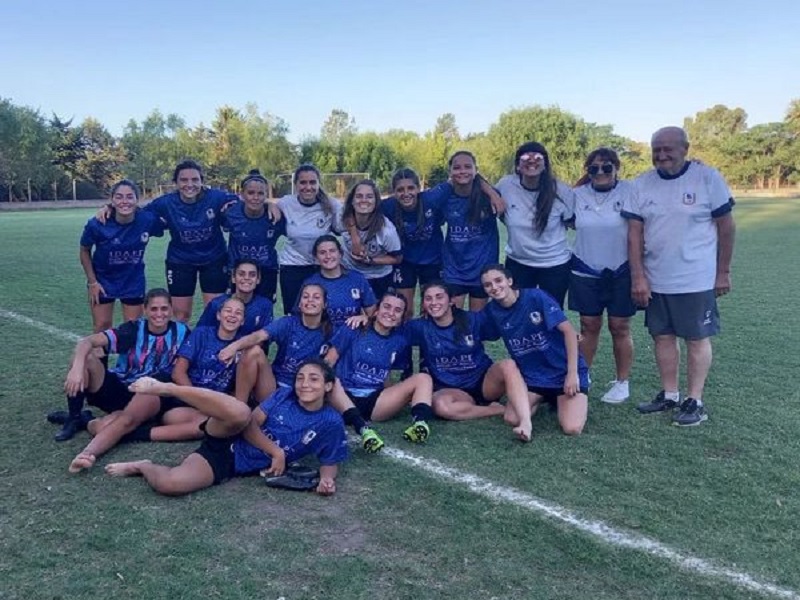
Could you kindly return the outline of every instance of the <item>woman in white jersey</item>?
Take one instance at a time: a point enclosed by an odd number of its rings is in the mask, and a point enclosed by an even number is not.
[[[629,319],[637,312],[631,296],[631,281],[627,248],[627,222],[621,215],[622,208],[635,192],[631,183],[618,180],[619,157],[613,149],[600,147],[590,152],[584,163],[586,173],[576,184],[575,224],[576,236],[569,289],[569,308],[580,313],[581,334],[580,349],[588,365],[592,364],[598,345],[604,310],[608,315],[608,328],[611,334],[616,368],[616,378],[601,400],[613,404],[624,402],[629,396],[629,379],[633,358],[633,345]]]
[[[569,283],[569,266],[571,255],[566,236],[567,223],[572,218],[575,201],[572,189],[557,179],[553,173],[548,153],[544,146],[534,141],[520,145],[515,154],[515,174],[503,177],[496,185],[506,204],[506,213],[501,217],[507,228],[506,267],[513,275],[514,280],[519,288],[539,288],[550,294],[562,308]]]
[[[304,281],[317,271],[318,267],[313,254],[314,243],[320,236],[332,232],[333,226],[339,219],[341,205],[339,201],[328,196],[320,185],[320,172],[314,165],[304,164],[295,169],[293,180],[295,187],[295,194],[282,197],[277,203],[286,221],[286,241],[279,254],[281,295],[283,302],[284,314],[291,314]]]

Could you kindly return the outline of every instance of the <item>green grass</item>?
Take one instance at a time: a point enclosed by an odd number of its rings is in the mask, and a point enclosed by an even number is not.
[[[69,476],[65,467],[86,441],[84,436],[60,445],[51,441],[55,428],[43,421],[44,412],[63,401],[60,389],[73,344],[12,320],[0,319],[0,333],[6,358],[0,367],[0,419],[8,431],[0,440],[0,598],[270,598],[666,598],[749,598],[758,596],[729,583],[680,570],[658,557],[610,546],[560,523],[506,503],[493,501],[386,456],[366,456],[356,448],[339,481],[339,492],[332,499],[267,489],[256,479],[241,479],[179,500],[156,496],[139,479],[117,480],[103,475],[102,464],[144,456],[174,463],[196,446],[191,444],[121,446],[99,461],[99,466],[83,476]],[[798,295],[796,231],[800,225],[800,201],[761,199],[741,201],[736,210],[738,230],[733,293],[722,300],[723,334],[715,340],[715,361],[706,392],[711,418],[704,426],[687,431],[671,427],[663,416],[642,417],[629,405],[613,407],[596,401],[613,374],[609,339],[604,336],[593,373],[594,386],[586,434],[572,439],[559,434],[553,414],[537,415],[534,441],[526,447],[515,443],[499,419],[465,423],[435,423],[429,444],[413,448],[401,440],[404,418],[381,426],[389,445],[519,490],[617,528],[651,537],[679,550],[800,591],[800,558],[796,551],[799,469],[800,394],[793,383],[800,363],[792,344],[799,330],[794,309]],[[80,211],[0,214],[0,306],[70,332],[87,332],[90,322],[76,244],[88,212]],[[635,400],[646,399],[659,388],[650,345],[639,316],[634,328],[638,353],[631,385]],[[163,240],[148,250],[150,283],[162,283]]]

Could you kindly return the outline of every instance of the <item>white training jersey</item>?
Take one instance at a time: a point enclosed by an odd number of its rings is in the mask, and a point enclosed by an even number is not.
[[[622,207],[632,202],[631,198],[636,192],[634,185],[629,181],[618,181],[610,191],[598,191],[593,189],[589,183],[574,189],[576,199],[575,210],[575,225],[576,233],[573,254],[582,262],[596,271],[602,271],[606,269],[615,270],[628,261],[627,240],[628,224],[626,219],[622,217]],[[580,271],[581,276],[587,274]]]
[[[333,209],[332,214],[326,214],[321,203],[317,202],[311,205],[305,205],[300,202],[296,195],[286,195],[279,199],[278,205],[286,222],[286,239],[283,247],[279,253],[279,262],[281,266],[303,266],[314,265],[313,246],[317,238],[325,234],[332,233],[334,224],[338,221],[341,211],[341,204],[337,199],[329,198]]]
[[[643,221],[644,227],[644,270],[652,291],[664,294],[694,293],[713,289],[716,276],[718,234],[715,219],[730,212],[733,202],[730,190],[719,172],[708,166],[690,162],[681,173],[673,177],[667,177],[654,170],[649,171],[632,181],[637,192],[623,209],[623,216]]]
[[[572,218],[575,204],[575,196],[573,190],[563,182],[557,181],[557,196],[554,202],[544,231],[539,235],[535,230],[534,222],[536,201],[538,197],[538,191],[532,191],[523,187],[518,175],[507,175],[498,182],[496,187],[506,202],[506,212],[501,218],[507,228],[506,256],[517,262],[528,266],[541,268],[562,265],[570,259],[571,254],[567,239],[565,222]]]
[[[368,256],[372,258],[400,253],[402,245],[397,231],[393,223],[384,216],[384,228],[373,238],[366,242],[367,232],[359,230],[359,237],[366,250]],[[376,279],[391,274],[394,265],[374,264],[368,264],[352,260],[352,238],[339,220],[337,228],[340,232],[344,249],[342,260],[343,265],[348,269],[360,272],[366,279]]]

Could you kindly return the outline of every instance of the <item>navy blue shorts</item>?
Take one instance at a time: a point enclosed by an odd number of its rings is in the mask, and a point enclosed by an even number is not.
[[[278,269],[263,269],[260,273],[260,282],[254,291],[256,295],[267,298],[275,305],[277,292],[278,278]]]
[[[382,277],[367,279],[368,282],[378,302],[392,285],[393,277],[392,272]]]
[[[129,306],[136,306],[143,305],[144,301],[144,296],[142,296],[127,298],[108,297],[108,296],[101,295],[98,303],[102,305],[111,304],[118,300],[124,305]]]
[[[468,295],[472,298],[479,299],[487,299],[488,295],[482,285],[463,285],[450,282],[445,282],[450,293],[451,297]]]
[[[554,388],[534,386],[529,385],[527,388],[529,392],[536,394],[542,397],[541,401],[556,406],[558,397],[564,395],[564,391],[563,388]],[[588,395],[588,388],[581,387],[579,390],[580,393]]]
[[[418,283],[422,286],[432,281],[441,279],[441,272],[442,268],[441,264],[433,264],[425,265],[403,262],[399,265],[395,266],[393,273],[393,286],[398,289],[414,289]]]
[[[653,293],[645,313],[645,324],[652,336],[665,335],[673,335],[683,339],[694,340],[704,339],[718,334],[720,330],[720,321],[716,298],[713,290],[683,294],[665,294]]]
[[[173,297],[190,297],[194,295],[198,278],[199,278],[201,292],[211,294],[222,294],[227,290],[230,282],[226,266],[226,258],[224,257],[219,260],[206,265],[191,265],[166,262],[166,279],[169,292]]]
[[[562,309],[570,281],[570,261],[551,267],[532,267],[507,258],[505,266],[512,274],[515,286],[519,288],[538,288],[546,292],[553,297]]]
[[[571,273],[569,285],[569,292],[568,303],[569,309],[575,311],[584,316],[601,316],[605,310],[612,317],[628,318],[635,315],[637,308],[631,297],[631,278],[629,273],[614,277],[610,275],[598,278],[578,275]]]
[[[466,393],[471,396],[477,406],[487,406],[496,400],[485,399],[482,388],[488,369],[483,374],[475,385],[468,388],[457,387],[448,385],[434,379],[433,386],[434,393],[443,389],[457,389]]]

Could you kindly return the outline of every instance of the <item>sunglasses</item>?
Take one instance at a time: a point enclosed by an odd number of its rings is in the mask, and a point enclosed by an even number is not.
[[[520,156],[520,162],[527,162],[538,163],[544,161],[544,157],[541,153],[535,152],[533,153],[527,153]]]
[[[595,176],[602,172],[604,174],[608,175],[612,173],[614,169],[614,165],[610,163],[606,163],[601,166],[594,164],[588,166],[587,169],[588,175]]]

